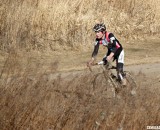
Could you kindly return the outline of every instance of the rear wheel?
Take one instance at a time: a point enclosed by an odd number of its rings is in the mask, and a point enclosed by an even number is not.
[[[127,92],[128,90],[131,95],[136,95],[137,87],[137,85],[133,77],[130,72],[126,71],[125,71],[127,83],[127,87],[126,85],[127,89]]]

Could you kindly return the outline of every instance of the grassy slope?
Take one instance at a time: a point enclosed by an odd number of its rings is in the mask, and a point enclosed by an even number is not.
[[[53,51],[68,47],[74,48],[78,46],[83,45],[87,43],[91,44],[93,40],[93,35],[92,28],[94,24],[98,21],[102,21],[107,25],[107,29],[115,33],[119,37],[123,40],[132,39],[134,40],[139,38],[140,40],[145,39],[147,35],[151,35],[158,36],[159,30],[160,30],[159,21],[160,18],[159,13],[160,4],[155,0],[150,0],[146,1],[142,0],[119,0],[118,2],[115,0],[109,1],[111,0],[100,0],[96,1],[90,0],[76,0],[72,1],[56,0],[52,1],[48,0],[46,1],[40,0],[36,1],[28,0],[23,1],[15,0],[16,1],[7,0],[3,1],[1,0],[0,3],[1,3],[0,28],[0,43],[1,41],[0,50],[7,50],[11,48],[23,48],[27,50],[51,50]]]

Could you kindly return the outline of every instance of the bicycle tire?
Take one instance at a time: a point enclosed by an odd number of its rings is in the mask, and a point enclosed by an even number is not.
[[[131,96],[132,95],[136,95],[136,92],[138,87],[136,82],[133,77],[129,71],[125,71],[124,74],[125,72],[127,83],[127,87],[128,91],[130,91]]]
[[[108,71],[103,67],[102,66],[104,77],[107,83],[109,83],[109,86],[113,87],[111,88],[113,93],[113,97],[116,97],[117,90],[118,86],[117,82],[112,78],[111,74],[105,73]]]

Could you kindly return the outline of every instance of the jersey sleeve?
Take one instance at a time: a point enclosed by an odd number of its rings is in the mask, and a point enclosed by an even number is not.
[[[96,57],[98,53],[99,47],[99,41],[96,40],[94,45],[94,49],[92,53],[92,57]]]
[[[115,36],[111,33],[109,35],[110,42],[112,45],[112,51],[111,52],[115,53],[117,51],[116,44],[116,40]]]

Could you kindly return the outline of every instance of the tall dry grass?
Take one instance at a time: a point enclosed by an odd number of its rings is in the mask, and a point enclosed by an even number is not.
[[[148,126],[159,125],[160,119],[160,109],[159,105],[160,100],[159,96],[159,92],[156,86],[151,81],[152,87],[151,87],[148,79],[146,83],[145,77],[141,74],[137,75],[137,81],[140,86],[136,96],[132,96],[125,92],[125,88],[119,92],[120,98],[114,98],[111,93],[109,84],[106,81],[102,74],[98,74],[101,70],[95,68],[92,74],[89,70],[76,71],[64,73],[55,72],[58,66],[58,62],[54,62],[51,66],[52,73],[48,73],[43,69],[41,64],[31,65],[31,59],[28,57],[26,68],[22,67],[19,60],[20,55],[13,51],[11,52],[7,59],[0,76],[0,129],[3,130],[74,130],[145,130]]]
[[[138,39],[136,38],[142,39],[147,36],[159,34],[160,29],[159,22],[160,17],[159,12],[160,7],[159,1],[155,0],[150,0],[146,1],[142,0],[118,0],[120,1],[112,0],[76,0],[72,1],[56,0],[38,0],[34,1],[30,0],[1,0],[0,3],[0,50],[7,50],[11,48],[23,48],[27,50],[32,50],[30,49],[39,50],[58,50],[61,48],[66,48],[66,46],[71,48],[92,43],[94,38],[92,30],[93,25],[95,24],[97,20],[103,22],[107,25],[107,29],[114,32],[120,39]]]
[[[94,38],[92,28],[96,21],[102,21],[106,24],[109,31],[114,31],[119,38],[131,39],[144,37],[148,35],[155,35],[159,33],[159,15],[158,11],[159,7],[158,1],[154,0],[143,1],[119,0],[105,1],[99,0],[76,0],[72,1],[54,0],[38,0],[34,1],[28,0],[0,0],[0,50],[7,51],[8,57],[0,69],[0,129],[5,130],[12,129],[10,130],[24,129],[33,130],[50,129],[54,130],[62,129],[66,130],[89,129],[97,130],[100,129],[120,129],[129,130],[146,129],[146,125],[157,125],[160,121],[159,112],[159,94],[157,90],[153,92],[146,88],[148,84],[141,84],[143,88],[139,90],[139,94],[134,98],[123,95],[121,99],[115,99],[111,98],[106,87],[106,83],[102,75],[97,76],[97,70],[94,75],[87,71],[60,73],[55,72],[59,65],[57,61],[53,61],[49,68],[43,68],[45,63],[38,62],[31,56],[27,56],[28,53],[15,51],[14,49],[20,49],[42,51],[50,50],[55,51],[66,47],[75,48],[83,45],[87,46],[87,43],[92,43]],[[48,74],[48,70],[50,70],[52,74]],[[137,78],[144,80],[143,77]]]

